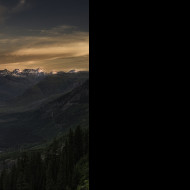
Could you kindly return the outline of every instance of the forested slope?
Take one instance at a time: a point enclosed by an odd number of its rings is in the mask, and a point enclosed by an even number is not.
[[[71,128],[68,134],[53,140],[53,142],[45,148],[38,150],[30,150],[19,153],[19,155],[16,159],[12,160],[9,157],[9,163],[14,163],[6,167],[1,171],[0,180],[0,189],[3,190],[69,190],[89,190],[89,129],[82,129],[79,125],[74,132]]]

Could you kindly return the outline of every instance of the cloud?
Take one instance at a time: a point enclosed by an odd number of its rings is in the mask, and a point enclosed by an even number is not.
[[[63,31],[67,28],[73,28],[68,26],[60,26],[55,28],[47,30],[43,30],[35,31],[39,35],[25,36],[8,36],[5,34],[0,34],[0,69],[10,68],[15,69],[16,66],[20,68],[36,66],[41,67],[46,70],[59,68],[63,70],[67,68],[73,68],[74,67],[79,69],[88,70],[88,66],[89,62],[88,58],[89,56],[89,34],[86,32],[74,31],[70,33],[64,33]],[[81,60],[84,60],[83,64]]]
[[[74,69],[80,71],[80,70],[84,71],[88,71],[89,69],[89,56],[79,56],[79,57],[61,58],[48,59],[32,61],[18,62],[10,64],[4,64],[2,68],[2,65],[0,65],[0,70],[3,69],[14,70],[12,69],[18,68],[22,70],[27,69],[25,68],[32,69],[37,68],[41,68],[47,72],[56,71],[64,71],[66,72]]]
[[[4,6],[0,5],[0,24],[4,22],[6,13],[7,13],[7,8]]]
[[[73,56],[82,56],[87,54],[88,52],[88,43],[86,42],[73,42],[75,43],[67,44],[59,46],[54,45],[45,47],[29,48],[26,49],[26,48],[21,49],[10,54],[11,55],[22,56],[35,55],[33,56],[44,55],[57,55],[57,56],[61,55],[68,56],[66,55]]]
[[[44,35],[56,35],[63,34],[63,33],[72,31],[78,28],[74,26],[62,25],[64,26],[61,26],[55,27],[49,30],[41,30],[40,33]]]
[[[25,1],[27,0],[20,0],[16,6],[12,8],[11,13],[15,13],[25,10],[28,6],[27,2]]]
[[[0,4],[0,24],[2,23],[12,15],[21,11],[25,10],[28,6],[27,2],[25,1],[27,0],[20,0],[16,6],[12,7],[8,7]]]

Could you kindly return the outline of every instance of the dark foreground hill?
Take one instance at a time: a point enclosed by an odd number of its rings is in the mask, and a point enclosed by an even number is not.
[[[45,102],[37,106],[33,109],[19,110],[13,109],[15,110],[10,112],[7,108],[2,109],[5,111],[0,111],[0,151],[9,148],[21,146],[35,143],[39,143],[43,142],[61,132],[65,131],[69,128],[73,127],[77,125],[88,126],[89,110],[89,83],[88,78],[84,83],[80,84],[69,92],[60,95],[52,100],[51,98]]]
[[[75,131],[71,130],[70,129],[69,133],[53,140],[53,142],[46,146],[42,148],[30,149],[24,151],[16,152],[14,157],[6,155],[0,156],[0,190],[22,190],[20,189],[30,190],[89,190],[89,133],[88,129],[82,129],[78,126]]]

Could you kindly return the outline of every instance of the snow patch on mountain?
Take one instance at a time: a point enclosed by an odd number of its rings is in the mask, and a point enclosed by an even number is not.
[[[9,76],[20,77],[35,76],[44,76],[46,74],[42,69],[38,68],[39,69],[24,69],[22,72],[20,69],[16,69],[12,71],[12,72],[6,69],[2,70],[0,70],[0,76]]]

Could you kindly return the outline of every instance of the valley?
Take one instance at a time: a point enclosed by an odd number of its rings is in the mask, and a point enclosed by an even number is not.
[[[42,143],[47,141],[60,133],[68,131],[69,128],[75,128],[78,124],[84,127],[88,127],[89,107],[89,72],[79,72],[77,73],[67,73],[49,74],[41,76],[28,76],[25,78],[10,76],[0,76],[0,95],[5,94],[9,94],[9,96],[0,96],[0,151],[13,150],[19,147],[27,147]],[[10,86],[13,80],[16,84],[17,88],[14,86]],[[8,81],[1,86],[2,81]]]

